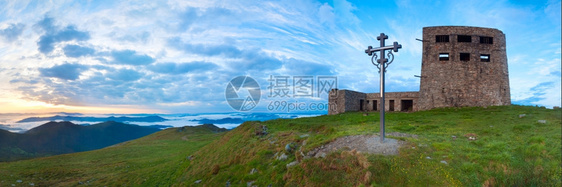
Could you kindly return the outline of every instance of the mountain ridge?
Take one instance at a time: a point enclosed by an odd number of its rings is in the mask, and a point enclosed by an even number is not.
[[[86,126],[78,125],[67,121],[59,122],[52,121],[31,129],[24,133],[14,133],[4,130],[0,130],[0,161],[11,161],[38,157],[78,152],[94,150],[135,139],[160,131],[159,128],[141,126],[112,121],[104,122]]]
[[[68,121],[74,121],[97,122],[111,121],[122,122],[160,122],[167,121],[167,119],[161,117],[156,115],[139,117],[129,117],[125,116],[117,117],[113,116],[107,117],[91,117],[87,116],[83,117],[77,116],[66,116],[54,115],[56,116],[44,117],[31,117],[20,120],[15,123],[19,123],[31,122],[46,121],[53,121],[57,120]]]

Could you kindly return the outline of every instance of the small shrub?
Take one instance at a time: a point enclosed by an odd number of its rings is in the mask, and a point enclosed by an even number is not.
[[[212,173],[214,175],[218,174],[220,169],[220,166],[218,165],[214,165],[212,168],[211,174]]]

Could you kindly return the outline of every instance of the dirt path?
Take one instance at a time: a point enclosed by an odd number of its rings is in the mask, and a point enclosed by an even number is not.
[[[313,157],[324,157],[331,152],[333,152],[342,149],[354,150],[366,153],[386,155],[397,155],[398,153],[399,147],[405,143],[404,141],[388,138],[386,138],[384,143],[380,143],[380,137],[377,135],[353,135],[339,138],[329,143],[314,149],[307,154],[308,156]],[[403,133],[388,133],[387,136],[404,137],[412,137],[417,138],[417,135],[411,135]]]

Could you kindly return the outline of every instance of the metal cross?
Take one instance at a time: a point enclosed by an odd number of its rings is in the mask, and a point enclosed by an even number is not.
[[[377,38],[380,42],[380,47],[372,48],[372,46],[368,46],[368,48],[364,51],[370,56],[372,56],[371,60],[372,64],[376,66],[379,70],[380,76],[380,92],[381,96],[380,109],[380,139],[382,143],[384,143],[385,137],[385,90],[384,86],[385,82],[385,75],[386,69],[394,60],[394,55],[392,51],[398,52],[398,49],[402,48],[402,45],[398,44],[398,42],[394,42],[392,46],[385,46],[385,41],[389,37],[382,32]],[[385,50],[391,50],[387,55],[388,58],[390,58],[390,62],[385,56]],[[374,52],[380,52],[380,58],[378,59],[378,55]]]

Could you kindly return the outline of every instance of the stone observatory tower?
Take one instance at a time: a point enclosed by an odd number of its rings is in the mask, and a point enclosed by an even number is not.
[[[440,26],[436,27],[423,27],[423,51],[419,97],[416,110],[425,110],[442,107],[480,106],[511,105],[505,34],[498,29],[461,26]]]

